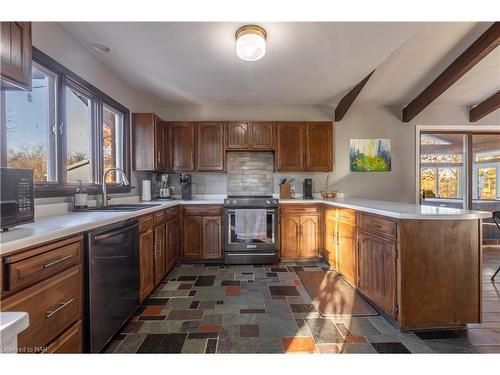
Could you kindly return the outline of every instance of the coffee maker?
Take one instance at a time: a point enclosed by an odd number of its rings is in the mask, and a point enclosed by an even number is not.
[[[162,173],[161,174],[157,174],[156,179],[157,183],[156,196],[157,199],[172,199],[173,192],[173,188],[169,186],[169,179],[168,174]]]
[[[313,199],[313,193],[312,182],[312,178],[305,178],[303,184],[303,198],[306,199]]]
[[[182,173],[181,172],[180,177],[181,195],[183,200],[192,200],[193,198],[193,185],[191,179],[191,175],[186,173]]]

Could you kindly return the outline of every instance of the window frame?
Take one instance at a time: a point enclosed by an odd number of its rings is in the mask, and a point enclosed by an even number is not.
[[[65,99],[66,87],[70,87],[88,96],[91,100],[92,111],[91,120],[91,136],[94,141],[91,145],[91,175],[94,182],[83,184],[90,195],[102,194],[103,157],[102,138],[102,129],[103,109],[106,105],[123,114],[123,148],[122,152],[123,168],[127,176],[131,181],[131,152],[130,141],[131,137],[130,118],[130,112],[127,108],[86,81],[41,51],[33,47],[32,52],[33,61],[57,75],[58,79],[56,98],[57,135],[56,140],[56,171],[57,181],[45,182],[34,182],[34,193],[37,198],[72,196],[78,184],[68,183],[66,174],[67,156],[67,130],[66,103]],[[109,193],[127,193],[131,191],[131,186],[126,186],[108,183],[107,189]],[[2,158],[1,165],[6,166],[6,159]],[[1,130],[3,136],[5,131],[3,124]]]

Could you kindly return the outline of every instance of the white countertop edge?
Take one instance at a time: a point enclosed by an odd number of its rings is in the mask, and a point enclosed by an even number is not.
[[[13,342],[22,331],[29,327],[29,316],[27,312],[0,312],[0,345],[1,351],[6,353],[11,352],[15,352],[16,348],[10,348],[9,343]]]
[[[371,200],[367,200],[359,199],[358,201],[364,201],[368,204],[383,206],[384,204],[399,207],[400,211],[409,210],[416,210],[413,212],[399,212],[396,210],[386,209],[382,207],[373,207],[365,206],[351,202],[350,199],[333,200],[321,199],[288,199],[284,200],[280,200],[280,204],[309,204],[320,203],[332,206],[351,209],[393,218],[397,219],[416,220],[478,220],[492,217],[491,212],[479,211],[474,211],[442,207],[415,205],[407,203],[390,202]]]

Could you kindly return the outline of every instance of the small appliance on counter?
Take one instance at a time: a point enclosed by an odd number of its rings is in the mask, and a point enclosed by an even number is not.
[[[166,200],[173,199],[173,187],[169,187],[169,178],[168,174],[164,173],[160,173],[162,174],[157,174],[156,179],[157,183],[156,190],[156,195],[155,199],[160,200]]]
[[[192,200],[194,195],[193,190],[193,185],[191,179],[191,175],[186,173],[181,173],[180,176],[181,194],[182,200]]]
[[[303,182],[303,199],[313,199],[313,195],[312,178],[305,178]]]
[[[34,177],[33,170],[28,169],[6,168],[0,168],[1,193],[0,200],[0,228],[5,231],[17,225],[34,222]]]

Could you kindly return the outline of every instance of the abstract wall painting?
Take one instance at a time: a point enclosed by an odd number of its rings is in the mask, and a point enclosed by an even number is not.
[[[350,172],[384,172],[391,171],[391,139],[350,139],[349,151],[350,163]]]

